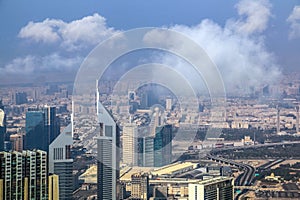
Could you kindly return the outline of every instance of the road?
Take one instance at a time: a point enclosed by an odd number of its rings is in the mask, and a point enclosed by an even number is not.
[[[235,184],[238,186],[251,186],[254,178],[255,176],[255,169],[253,166],[241,163],[236,162],[232,160],[231,160],[216,156],[213,156],[209,154],[207,157],[207,158],[212,160],[218,162],[235,166],[239,168],[242,168],[244,172],[243,173],[237,180]],[[245,194],[248,190],[249,189],[243,189],[240,194],[237,195],[235,199],[238,199],[241,195]]]
[[[255,169],[253,166],[237,162],[236,162],[232,160],[226,159],[221,157],[210,155],[208,155],[207,158],[212,160],[215,161],[220,162],[226,164],[227,164],[238,167],[238,168],[242,168],[244,172],[239,181],[238,182],[238,186],[244,186],[251,185],[255,175]]]

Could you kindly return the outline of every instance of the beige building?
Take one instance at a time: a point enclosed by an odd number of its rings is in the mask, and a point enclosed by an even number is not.
[[[146,200],[149,198],[149,179],[147,174],[133,174],[131,178],[131,198],[135,199]]]
[[[122,151],[123,149],[123,163],[128,165],[129,166],[137,166],[138,162],[138,155],[137,151],[138,145],[138,130],[136,125],[132,124],[125,124],[123,127],[123,133],[122,137],[123,145]]]

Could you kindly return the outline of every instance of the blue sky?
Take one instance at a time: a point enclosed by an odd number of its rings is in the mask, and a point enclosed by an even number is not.
[[[152,0],[148,1],[134,0],[118,0],[101,1],[91,0],[87,1],[79,0],[55,0],[51,1],[31,0],[24,1],[12,0],[0,0],[0,23],[1,27],[0,36],[0,83],[12,82],[17,76],[21,77],[30,76],[39,72],[60,72],[64,70],[75,72],[80,62],[97,43],[116,32],[142,27],[168,27],[189,34],[201,43],[202,39],[208,37],[197,38],[197,35],[206,30],[208,34],[212,34],[212,30],[201,26],[212,27],[213,24],[225,32],[232,25],[228,25],[230,21],[241,26],[240,22],[246,23],[248,14],[239,14],[237,6],[240,2],[247,6],[247,0],[238,1],[196,0]],[[300,0],[291,0],[287,1],[277,0],[272,1],[262,0],[263,4],[271,14],[261,15],[267,19],[266,23],[257,24],[256,30],[251,31],[245,35],[238,33],[234,37],[240,37],[235,41],[245,44],[250,41],[258,45],[256,49],[263,48],[263,52],[272,55],[272,64],[281,71],[288,70],[300,70],[300,59],[299,55],[300,45],[300,9],[293,11],[300,4]],[[53,38],[50,43],[44,34],[42,39],[38,33],[34,34],[30,31],[39,30],[40,26],[33,28],[28,26],[30,22],[34,25],[38,23],[47,24],[46,19],[55,19],[55,26],[64,26],[70,24],[69,29],[75,20],[81,20],[87,16],[91,16],[85,21],[94,20],[101,24],[94,29],[101,31],[106,35],[93,41],[97,36],[87,36],[88,40],[83,41],[79,38],[65,39],[66,35],[59,35],[61,39]],[[66,59],[68,63],[61,66],[53,66],[61,64],[60,60]],[[59,61],[48,65],[47,61],[56,59]],[[240,11],[244,13],[244,8],[240,5]],[[209,23],[204,23],[204,19],[209,19]],[[65,24],[57,25],[59,20]],[[216,60],[223,56],[218,54]],[[210,44],[204,44],[204,50],[206,46],[210,46]],[[21,33],[21,29],[28,28]],[[229,36],[223,37],[230,40]],[[194,28],[202,24],[199,28]],[[85,35],[81,33],[79,37]],[[44,65],[40,69],[39,65]],[[287,20],[293,14],[293,17]]]

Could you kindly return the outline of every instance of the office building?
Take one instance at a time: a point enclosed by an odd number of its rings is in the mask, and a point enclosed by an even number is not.
[[[57,108],[53,107],[46,106],[42,108],[29,108],[26,114],[26,133],[24,143],[24,149],[29,150],[38,149],[43,150],[48,152],[48,149],[51,142],[59,135],[60,131],[60,126],[58,117],[56,115],[56,109]]]
[[[227,177],[218,177],[209,179],[201,181],[197,183],[191,183],[188,185],[189,191],[189,200],[217,200],[215,199],[222,200],[233,200],[234,198],[233,178]]]
[[[138,173],[140,174],[133,174],[131,177],[131,199],[147,200],[149,197],[149,179],[147,174],[142,174]]]
[[[27,93],[25,92],[17,92],[15,95],[15,104],[18,105],[24,104],[27,103]]]
[[[137,150],[138,154],[138,166],[145,167],[159,167],[170,164],[172,161],[172,125],[163,125],[165,126],[156,127],[156,132],[155,136],[146,136],[138,138]]]
[[[156,129],[156,133],[154,141],[154,167],[159,167],[170,164],[172,161],[172,125],[163,125],[165,126],[157,127]]]
[[[44,200],[48,199],[47,180],[47,153],[44,151],[37,150],[35,151],[11,152],[0,152],[0,166],[1,164],[0,173],[0,199],[11,199],[22,200],[37,199]]]
[[[122,143],[123,143],[122,148],[123,154],[122,152],[123,157],[122,159],[124,164],[126,164],[129,166],[137,166],[138,164],[138,145],[137,147],[138,139],[138,129],[136,125],[132,124],[126,124],[123,126]]]
[[[4,143],[6,132],[6,115],[4,110],[4,106],[2,102],[2,100],[0,100],[0,151],[3,151],[4,149]]]
[[[59,179],[59,199],[62,200],[72,200],[73,184],[73,174],[72,176],[73,168],[73,160],[71,157],[71,153],[70,149],[72,144],[73,144],[72,129],[72,124],[69,124],[64,130],[61,134],[59,134],[49,146],[49,173],[58,175]]]
[[[138,139],[138,166],[145,167],[153,167],[154,165],[154,137],[152,136],[147,136],[139,138]]]
[[[120,199],[119,194],[120,194],[119,179],[119,170],[120,154],[119,150],[120,144],[120,139],[119,128],[116,123],[113,117],[99,101],[97,103],[98,117],[100,128],[100,134],[97,139],[97,171],[98,169],[97,178],[97,198],[100,200],[116,200]]]

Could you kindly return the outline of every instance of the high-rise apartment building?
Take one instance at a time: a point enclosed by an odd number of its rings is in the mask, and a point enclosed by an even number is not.
[[[3,151],[4,149],[4,143],[6,131],[6,115],[4,110],[4,106],[2,102],[2,100],[0,100],[0,151]]]
[[[98,121],[100,126],[100,134],[97,140],[97,167],[98,171],[97,176],[97,198],[100,200],[116,200],[120,199],[119,194],[120,194],[119,179],[119,170],[120,154],[119,149],[120,145],[120,139],[119,128],[116,123],[114,119],[111,115],[101,103],[97,102],[98,117]]]
[[[123,154],[122,152],[123,158],[123,163],[128,165],[131,166],[137,166],[138,164],[138,145],[137,147],[138,141],[138,129],[136,125],[132,124],[126,124],[123,126],[122,143],[123,143],[122,148]]]
[[[13,152],[0,152],[0,199],[5,199],[26,200],[37,199],[44,200],[48,199],[47,180],[48,173],[47,172],[47,153],[44,151],[37,150],[33,151]]]
[[[229,177],[218,177],[201,181],[197,183],[189,184],[189,200],[217,200],[215,199],[222,200],[233,200],[234,198],[233,178]]]
[[[64,129],[62,133],[58,135],[55,139],[49,146],[49,173],[58,175],[59,179],[59,199],[62,200],[70,200],[72,199],[73,187],[73,174],[72,176],[73,168],[73,160],[71,157],[71,153],[70,149],[72,144],[73,144],[72,129],[72,124],[70,124]]]
[[[56,115],[56,108],[54,107],[45,106],[44,108],[29,108],[26,114],[26,130],[24,149],[29,150],[38,149],[46,151],[48,151],[49,146],[52,141],[59,135],[60,131],[60,125],[58,117]]]

